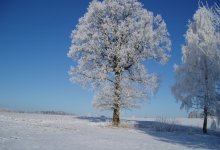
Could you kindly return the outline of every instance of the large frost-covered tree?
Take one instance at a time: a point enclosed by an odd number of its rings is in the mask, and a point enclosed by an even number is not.
[[[140,101],[147,99],[157,91],[158,85],[158,79],[157,75],[148,72],[143,63],[147,60],[155,60],[162,64],[166,63],[169,58],[170,42],[165,22],[162,19],[160,15],[153,16],[153,13],[143,8],[142,4],[135,0],[105,0],[101,1],[93,0],[90,4],[87,11],[83,17],[79,19],[79,23],[73,31],[71,36],[72,42],[68,55],[78,63],[70,68],[71,81],[79,83],[83,86],[92,88],[95,93],[93,104],[95,107],[101,110],[113,110],[113,125],[118,126],[120,122],[119,115],[121,109],[130,109],[138,106]]]
[[[188,29],[186,33],[185,38],[186,43],[182,48],[182,65],[179,66],[175,65],[175,76],[176,82],[172,88],[172,91],[175,96],[177,100],[181,101],[182,103],[181,107],[186,109],[195,108],[202,109],[204,117],[203,130],[204,133],[207,133],[207,119],[208,115],[215,115],[220,116],[219,111],[220,108],[219,93],[218,89],[217,89],[220,78],[220,19],[219,10],[218,6],[209,7],[208,5],[200,5],[193,17],[193,21],[189,22]]]

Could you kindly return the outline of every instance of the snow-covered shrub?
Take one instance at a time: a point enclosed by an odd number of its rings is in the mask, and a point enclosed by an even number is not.
[[[216,130],[217,127],[216,122],[214,119],[213,120],[210,127],[212,130]]]
[[[131,129],[135,128],[136,122],[137,121],[132,121],[122,120],[119,126],[119,127],[124,128],[131,128]]]
[[[171,132],[175,131],[177,128],[176,124],[179,122],[174,118],[166,117],[160,116],[162,117],[157,117],[155,120],[155,121],[157,124],[155,126],[156,131],[160,131]]]
[[[203,113],[198,111],[191,111],[188,116],[188,118],[203,118]]]

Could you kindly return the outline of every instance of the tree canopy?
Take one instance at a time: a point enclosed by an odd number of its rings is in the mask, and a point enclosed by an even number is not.
[[[165,23],[160,15],[153,16],[153,13],[144,9],[141,3],[136,0],[109,0],[99,1],[95,0],[90,3],[88,10],[83,17],[79,19],[79,23],[73,31],[71,36],[72,42],[68,55],[69,57],[74,59],[77,63],[77,66],[72,66],[70,72],[71,80],[84,86],[92,88],[95,92],[94,100],[93,103],[96,108],[103,110],[124,108],[129,109],[136,107],[141,100],[148,98],[156,92],[159,84],[157,75],[150,73],[145,67],[144,62],[148,60],[155,60],[162,64],[166,63],[169,58],[169,53],[171,44]]]

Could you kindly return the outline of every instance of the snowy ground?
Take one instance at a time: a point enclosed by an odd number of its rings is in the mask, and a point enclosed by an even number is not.
[[[161,126],[160,119],[149,118],[129,119],[122,121],[122,126],[119,128],[114,128],[110,125],[109,120],[103,117],[99,118],[55,115],[31,114],[22,113],[0,112],[0,150],[163,150],[202,149],[211,149],[220,150],[220,134],[216,131],[210,131],[208,135],[203,135],[201,132],[202,119],[193,119],[181,118],[170,120],[176,124],[172,130],[172,132],[162,131],[158,131],[157,127]],[[218,126],[216,130],[220,130]]]

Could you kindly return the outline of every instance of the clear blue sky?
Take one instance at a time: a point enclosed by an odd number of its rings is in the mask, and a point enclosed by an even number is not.
[[[72,84],[69,80],[68,71],[73,61],[66,57],[70,43],[70,33],[75,27],[79,19],[87,10],[90,0],[0,0],[0,108],[6,108],[29,111],[44,110],[58,110],[75,113],[80,115],[89,114],[103,114],[94,110],[91,105],[93,92],[83,89],[78,84]],[[167,24],[168,30],[171,34],[172,46],[171,59],[168,64],[161,66],[154,63],[149,65],[150,71],[160,74],[162,78],[161,86],[156,96],[146,103],[142,105],[141,109],[123,112],[122,115],[155,117],[153,116],[186,116],[186,111],[179,109],[180,105],[171,94],[170,87],[174,83],[173,74],[173,67],[174,63],[180,63],[181,59],[181,46],[184,42],[183,34],[185,33],[188,20],[191,19],[197,8],[198,0],[139,0],[144,4],[144,8],[154,12],[154,14],[160,14]],[[220,3],[220,0],[209,0],[209,4],[215,2]]]

